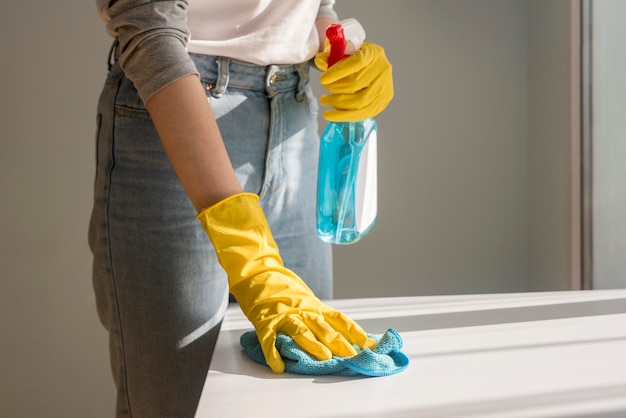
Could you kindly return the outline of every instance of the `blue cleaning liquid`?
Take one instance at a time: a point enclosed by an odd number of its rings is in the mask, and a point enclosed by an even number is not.
[[[348,244],[356,242],[371,230],[376,220],[377,187],[376,182],[376,139],[378,128],[375,120],[371,118],[356,122],[332,122],[328,124],[321,138],[319,162],[317,201],[317,236],[324,241],[335,244]]]

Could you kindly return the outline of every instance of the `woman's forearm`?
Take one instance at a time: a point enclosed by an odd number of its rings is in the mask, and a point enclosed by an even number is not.
[[[227,197],[242,191],[233,169],[209,103],[196,75],[190,75],[179,79],[161,89],[151,97],[146,106],[151,115],[166,152],[183,186],[197,211],[213,205]]]
[[[162,88],[150,98],[146,104],[160,137],[166,152],[184,188],[197,211],[213,205],[227,197],[242,191],[231,164],[220,133],[204,91],[196,75],[188,75],[177,80]],[[324,49],[326,28],[336,20],[328,18],[320,18],[315,22],[319,34],[320,52]]]

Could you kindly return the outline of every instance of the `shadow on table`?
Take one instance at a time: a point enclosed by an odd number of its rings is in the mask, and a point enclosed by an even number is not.
[[[474,310],[451,312],[422,314],[382,318],[362,319],[358,321],[361,326],[369,332],[377,334],[385,332],[389,328],[393,328],[400,332],[404,332],[489,325],[580,317],[626,313],[626,299],[613,299],[609,300],[588,301],[541,305],[518,307]]]

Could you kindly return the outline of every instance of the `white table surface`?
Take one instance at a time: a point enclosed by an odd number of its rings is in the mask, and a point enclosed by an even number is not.
[[[408,369],[397,375],[373,378],[357,377],[278,375],[249,359],[239,346],[239,335],[253,327],[236,307],[228,309],[197,411],[197,417],[287,417],[291,418],[320,417],[352,418],[361,417],[498,417],[626,417],[626,290],[558,292],[412,297],[336,300],[328,302],[360,323],[366,331],[379,335],[389,328],[395,328],[404,340],[404,351],[411,359]]]

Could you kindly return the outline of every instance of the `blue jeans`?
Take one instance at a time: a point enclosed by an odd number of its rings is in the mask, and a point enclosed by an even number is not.
[[[117,389],[117,417],[193,417],[202,390],[219,329],[228,301],[227,277],[218,263],[211,244],[196,217],[196,212],[177,178],[163,149],[150,117],[131,82],[124,75],[117,64],[112,64],[98,104],[97,157],[94,203],[89,233],[89,242],[94,256],[93,278],[98,314],[110,337],[111,366]],[[315,193],[319,139],[316,119],[317,103],[308,83],[308,65],[258,67],[225,59],[192,54],[239,180],[245,191],[257,193],[286,265],[298,274],[320,298],[330,298],[332,291],[331,247],[315,237]]]

